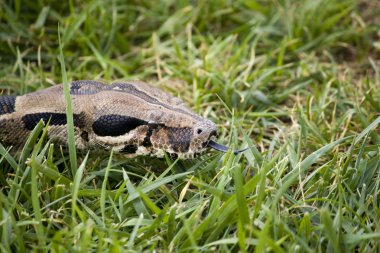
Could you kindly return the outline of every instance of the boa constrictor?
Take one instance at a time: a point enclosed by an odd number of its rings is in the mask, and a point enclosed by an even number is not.
[[[112,149],[129,157],[133,157],[137,155],[147,155],[162,157],[165,152],[183,158],[192,158],[209,147],[225,152],[229,148],[218,144],[212,140],[216,135],[216,125],[212,122],[195,114],[183,101],[145,83],[136,81],[120,82],[115,82],[109,85],[99,81],[74,81],[70,83],[70,91],[73,107],[73,113],[76,147],[81,150]],[[21,148],[30,133],[39,121],[49,122],[48,131],[48,136],[51,141],[60,145],[67,145],[66,101],[63,92],[63,85],[58,85],[21,96],[0,96],[0,141],[6,145],[12,145],[16,149]],[[239,150],[234,153],[243,152]]]

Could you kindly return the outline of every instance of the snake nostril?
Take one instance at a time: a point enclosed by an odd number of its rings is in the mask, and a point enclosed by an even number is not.
[[[208,137],[217,136],[217,134],[216,130],[213,130],[210,134],[210,136]]]

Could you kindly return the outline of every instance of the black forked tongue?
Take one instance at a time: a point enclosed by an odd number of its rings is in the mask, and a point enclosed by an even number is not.
[[[221,145],[211,140],[208,142],[208,146],[216,150],[224,152],[227,152],[230,148],[226,146]],[[236,155],[245,151],[250,148],[244,148],[246,149],[236,150],[233,151],[235,155]]]

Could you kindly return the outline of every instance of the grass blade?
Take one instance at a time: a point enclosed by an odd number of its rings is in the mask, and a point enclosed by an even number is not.
[[[58,25],[59,53],[60,51],[59,59],[61,67],[61,71],[63,87],[66,104],[67,131],[67,139],[69,151],[71,171],[74,176],[77,170],[77,157],[75,141],[74,132],[74,126],[72,102],[70,92],[70,86],[68,81],[66,69],[63,52],[63,45],[61,41],[60,29]]]
[[[106,203],[105,203],[107,192],[107,185],[109,173],[112,163],[113,151],[112,149],[109,157],[108,162],[106,169],[105,174],[102,185],[100,199],[100,205],[103,223],[105,227],[106,217],[106,212],[105,214],[106,207]]]

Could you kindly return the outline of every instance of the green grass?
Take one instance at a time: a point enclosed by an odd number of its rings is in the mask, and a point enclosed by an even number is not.
[[[376,252],[380,250],[380,187],[379,122],[380,103],[379,68],[380,58],[379,29],[380,5],[375,1],[356,0],[206,1],[163,1],[159,4],[148,1],[56,1],[15,1],[0,2],[0,93],[19,95],[56,84],[79,79],[141,79],[182,98],[199,114],[212,120],[219,126],[219,142],[238,148],[250,146],[250,150],[236,156],[212,151],[198,159],[185,161],[149,158],[125,159],[117,155],[77,154],[70,144],[70,155],[40,138],[44,128],[40,124],[30,136],[19,157],[8,153],[9,147],[0,146],[0,208],[0,251],[55,251],[85,252],[90,251],[223,252]]]

